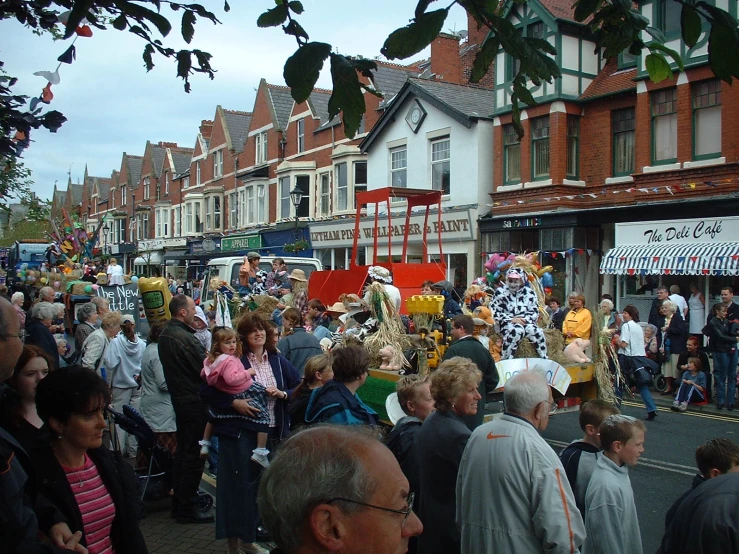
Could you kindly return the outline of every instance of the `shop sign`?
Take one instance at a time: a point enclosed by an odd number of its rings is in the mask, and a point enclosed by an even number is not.
[[[524,218],[505,220],[503,222],[503,229],[512,229],[523,228],[538,227],[542,225],[542,219],[538,217],[533,217],[529,218]]]
[[[442,240],[475,240],[475,230],[469,209],[462,211],[443,213],[440,227],[437,214],[430,214],[427,223],[427,240],[431,243],[436,243],[439,229],[441,230]],[[311,243],[314,249],[351,246],[354,238],[355,224],[354,220],[342,220],[339,224],[310,225],[310,235]],[[388,235],[392,233],[394,245],[402,242],[405,231],[405,217],[400,214],[392,219],[392,227],[388,226],[387,217],[380,216],[378,223],[377,235],[379,244],[387,244]],[[360,220],[359,236],[358,245],[363,246],[371,246],[374,242],[374,218],[370,217]],[[417,244],[423,241],[423,232],[424,214],[416,214],[411,217],[409,227],[409,244]]]
[[[616,245],[654,245],[735,242],[739,233],[739,217],[726,217],[722,218],[709,218],[678,220],[638,222],[616,224]]]
[[[261,235],[239,235],[241,236],[225,237],[221,238],[221,251],[226,251],[247,250],[251,249],[255,250],[261,248]]]
[[[157,250],[165,248],[187,247],[187,242],[185,238],[173,238],[171,239],[161,238],[157,239],[142,240],[138,241],[138,250],[142,251]]]
[[[221,239],[217,238],[213,239],[208,238],[201,241],[194,241],[189,244],[190,254],[199,254],[210,253],[220,249],[221,247]]]

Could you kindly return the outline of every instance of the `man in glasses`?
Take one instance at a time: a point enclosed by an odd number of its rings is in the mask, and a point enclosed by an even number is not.
[[[408,548],[408,539],[421,533],[423,526],[411,508],[413,497],[406,479],[392,453],[376,439],[376,431],[346,427],[321,426],[310,428],[291,436],[282,446],[262,478],[259,491],[259,510],[263,520],[282,554],[305,554],[323,552],[341,552],[345,554],[404,554]]]
[[[507,271],[505,285],[496,289],[491,306],[495,322],[499,325],[503,341],[501,356],[503,360],[512,358],[522,338],[527,337],[531,342],[540,357],[547,359],[547,348],[544,330],[536,325],[539,315],[537,295],[532,288],[525,286],[526,274],[521,270],[513,268]]]

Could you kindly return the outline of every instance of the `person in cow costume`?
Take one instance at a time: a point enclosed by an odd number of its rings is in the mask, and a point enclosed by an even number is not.
[[[539,315],[537,295],[533,289],[525,286],[525,273],[518,269],[512,267],[506,274],[506,280],[504,285],[496,289],[491,306],[494,318],[499,325],[503,341],[501,357],[503,360],[512,358],[521,340],[524,336],[528,337],[541,358],[547,358],[547,349],[544,330],[536,325]]]

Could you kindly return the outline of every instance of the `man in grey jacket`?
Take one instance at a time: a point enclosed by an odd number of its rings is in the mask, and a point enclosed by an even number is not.
[[[553,450],[539,434],[547,428],[550,410],[555,406],[550,388],[543,373],[531,370],[516,375],[506,382],[504,393],[506,411],[501,418],[478,427],[469,439],[461,462],[457,480],[457,524],[462,532],[461,552],[494,552],[498,554],[538,553],[559,554],[575,554],[585,540],[584,524],[561,462]]]
[[[213,521],[212,514],[199,512],[195,504],[198,489],[204,468],[204,459],[200,459],[200,448],[198,441],[202,439],[208,415],[207,406],[200,399],[199,392],[202,381],[200,375],[206,353],[201,343],[195,336],[194,322],[195,314],[195,304],[191,298],[181,294],[173,297],[169,305],[171,319],[160,336],[158,346],[159,355],[175,413],[177,426],[177,448],[173,462],[173,485],[174,491],[172,514],[180,523],[205,523]]]

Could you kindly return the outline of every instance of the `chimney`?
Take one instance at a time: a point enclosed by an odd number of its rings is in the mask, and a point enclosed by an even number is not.
[[[452,34],[440,33],[431,45],[431,72],[436,75],[436,78],[449,83],[462,84],[462,74],[460,61],[459,42],[459,36]]]
[[[476,45],[481,46],[490,31],[487,26],[483,26],[478,29],[478,24],[474,17],[468,13],[467,17],[468,19],[468,46]]]
[[[211,136],[213,128],[213,121],[207,120],[202,120],[200,127],[200,133],[204,139],[209,140]]]
[[[178,144],[174,142],[172,142],[158,141],[158,146],[165,148],[178,148]]]

